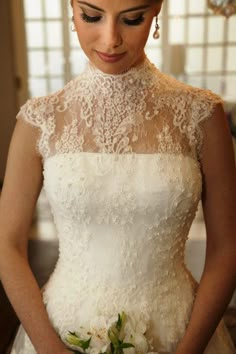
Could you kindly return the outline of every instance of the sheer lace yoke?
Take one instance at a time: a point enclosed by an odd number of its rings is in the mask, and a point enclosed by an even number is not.
[[[201,196],[202,178],[198,160],[201,156],[201,148],[203,141],[203,124],[211,115],[220,98],[207,91],[190,87],[162,73],[146,59],[141,65],[121,75],[106,75],[89,64],[85,72],[70,82],[64,89],[49,96],[29,100],[18,115],[36,128],[38,132],[37,148],[44,161],[44,186],[51,208],[59,239],[59,256],[57,264],[44,289],[43,298],[50,321],[63,341],[69,331],[76,331],[82,336],[85,330],[87,334],[106,330],[104,323],[123,311],[131,317],[135,327],[139,328],[139,318],[144,323],[146,336],[151,346],[150,352],[174,353],[178,342],[183,337],[192,311],[197,285],[185,264],[184,251],[189,231]],[[204,354],[233,354],[230,341],[221,327],[211,341]],[[21,329],[12,352],[23,354],[36,354],[29,339]],[[127,352],[136,354],[141,351],[128,348]],[[100,353],[105,351],[91,349],[90,353]]]
[[[121,75],[111,75],[105,74],[89,64],[83,73],[67,84],[64,89],[49,96],[29,100],[22,108],[19,115],[39,129],[38,150],[44,159],[58,153],[78,152],[127,153],[181,153],[198,159],[201,149],[202,139],[201,123],[211,115],[215,105],[219,102],[220,98],[209,91],[193,88],[177,81],[173,78],[163,74],[146,58],[142,64]]]

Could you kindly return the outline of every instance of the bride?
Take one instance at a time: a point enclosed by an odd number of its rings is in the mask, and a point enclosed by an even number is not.
[[[31,99],[21,108],[10,147],[5,179],[0,204],[0,277],[11,302],[22,323],[13,345],[12,354],[65,354],[75,350],[88,353],[109,353],[228,354],[236,353],[221,319],[235,289],[236,251],[236,177],[231,137],[224,116],[221,99],[210,91],[190,87],[160,72],[145,56],[144,49],[153,19],[156,26],[153,36],[158,39],[158,15],[161,9],[162,0],[72,0],[73,24],[81,46],[90,61],[86,70],[59,91],[48,96]],[[43,184],[50,203],[59,237],[59,258],[53,273],[41,292],[27,261],[27,238],[35,205]],[[207,248],[205,266],[199,285],[184,264],[184,251],[188,233],[200,199],[202,200],[207,233]]]

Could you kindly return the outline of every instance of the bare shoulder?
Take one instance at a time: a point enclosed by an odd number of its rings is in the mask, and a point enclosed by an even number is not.
[[[10,145],[4,182],[0,202],[0,228],[1,238],[5,237],[9,240],[17,237],[20,241],[20,234],[25,239],[30,226],[34,209],[42,184],[42,163],[41,158],[36,149],[36,144],[38,133],[36,128],[23,120],[18,120],[15,127]]]
[[[236,214],[236,173],[232,139],[226,117],[223,108],[221,104],[216,104],[212,117],[205,121],[203,127],[203,132],[204,136],[203,141],[201,165],[203,178],[203,190],[202,199],[208,234],[213,235],[215,240],[221,240],[222,234],[226,238],[231,236],[236,228],[235,216]]]
[[[204,122],[203,127],[203,138],[202,161],[202,165],[203,171],[207,171],[213,173],[216,168],[219,174],[220,170],[230,169],[232,173],[235,169],[234,155],[232,139],[229,127],[225,113],[222,104],[217,104],[213,112],[211,117]]]

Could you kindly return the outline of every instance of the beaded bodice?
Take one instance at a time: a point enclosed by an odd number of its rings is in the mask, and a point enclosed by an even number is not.
[[[160,72],[146,59],[140,66],[120,75],[107,75],[89,65],[85,72],[71,82],[62,90],[47,97],[30,100],[22,109],[19,115],[32,124],[38,132],[37,147],[44,164],[44,185],[52,209],[60,243],[60,254],[56,268],[45,289],[44,298],[50,318],[62,337],[69,330],[74,330],[80,327],[90,328],[90,321],[99,316],[111,317],[121,311],[145,314],[150,322],[150,337],[154,338],[156,350],[171,351],[183,333],[189,318],[196,288],[196,284],[184,263],[184,249],[189,230],[195,214],[201,193],[201,175],[200,171],[201,149],[203,142],[202,126],[205,120],[210,117],[219,98],[208,91],[191,88]]]

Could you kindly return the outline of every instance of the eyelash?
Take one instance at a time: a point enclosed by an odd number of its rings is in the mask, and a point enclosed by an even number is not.
[[[126,25],[133,26],[137,26],[143,23],[144,21],[144,17],[145,16],[141,15],[139,17],[133,20],[125,19],[123,21]]]
[[[83,14],[82,12],[81,17],[84,22],[91,23],[98,22],[101,18],[102,17],[98,16],[93,17],[89,16],[84,13]]]
[[[124,24],[128,25],[129,26],[137,26],[144,22],[144,17],[142,13],[139,17],[133,20],[125,19],[123,19]],[[95,23],[100,21],[101,17],[102,16],[92,16],[94,17],[89,16],[85,13],[83,12],[81,15],[81,17],[84,22],[91,23]]]

